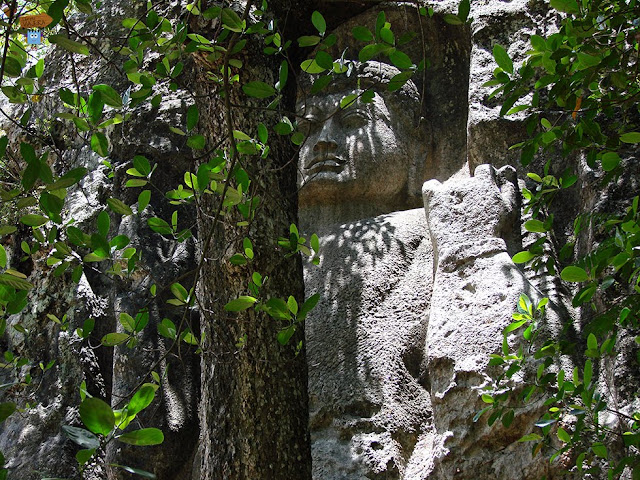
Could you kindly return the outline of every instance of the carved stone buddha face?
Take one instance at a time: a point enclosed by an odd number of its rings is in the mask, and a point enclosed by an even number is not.
[[[299,171],[300,199],[302,205],[339,204],[346,202],[371,202],[390,205],[392,209],[407,195],[407,182],[412,166],[415,162],[417,138],[414,122],[420,105],[416,93],[413,102],[407,100],[408,95],[394,98],[399,92],[386,92],[388,79],[398,71],[375,61],[360,67],[368,82],[360,81],[358,86],[355,73],[352,79],[341,79],[341,84],[328,93],[307,97],[299,101],[298,107],[300,127],[307,137],[300,151]],[[373,98],[368,104],[360,98],[345,108],[340,108],[340,101],[350,94],[360,95],[368,87],[375,92]]]

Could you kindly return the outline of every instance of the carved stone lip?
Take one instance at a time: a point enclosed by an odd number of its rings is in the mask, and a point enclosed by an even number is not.
[[[305,166],[305,170],[309,172],[317,172],[326,170],[333,171],[338,171],[342,169],[345,165],[346,161],[338,157],[332,156],[320,156],[314,158]]]

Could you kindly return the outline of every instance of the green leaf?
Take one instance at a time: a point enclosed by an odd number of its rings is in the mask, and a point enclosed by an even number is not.
[[[542,438],[543,437],[538,434],[532,433],[525,435],[518,440],[518,442],[522,442],[537,441],[541,440]]]
[[[340,107],[341,109],[345,109],[355,104],[358,97],[358,94],[354,93],[355,94],[350,94],[343,97],[340,101]]]
[[[91,137],[91,146],[92,150],[102,157],[107,157],[109,153],[108,151],[109,145],[107,138],[103,133],[99,132],[94,132]]]
[[[229,262],[233,265],[235,265],[239,266],[244,265],[247,263],[247,259],[241,254],[235,254],[229,258]]]
[[[464,23],[457,15],[449,14],[445,14],[443,18],[446,23],[453,25],[463,25]]]
[[[149,406],[152,402],[155,396],[156,389],[150,385],[143,385],[134,395],[127,406],[127,411],[129,416],[135,415]]]
[[[71,440],[75,443],[81,447],[88,449],[96,449],[100,447],[100,442],[98,438],[92,433],[83,428],[75,427],[64,425],[62,428],[63,433]]]
[[[403,51],[395,50],[389,54],[389,58],[395,67],[401,70],[408,69],[412,67],[413,63],[408,55],[406,55]]]
[[[16,409],[16,404],[12,402],[6,402],[1,404],[0,405],[0,423],[4,422]]]
[[[546,50],[546,42],[544,38],[538,35],[532,35],[530,38],[530,42],[533,49],[537,51],[542,52]]]
[[[53,20],[49,27],[55,26],[61,19],[63,15],[64,9],[68,6],[69,0],[55,0],[49,7],[47,11],[48,15],[52,17]]]
[[[223,24],[225,28],[234,32],[242,32],[244,25],[243,21],[234,10],[228,8],[224,8],[221,13],[221,19]]]
[[[513,421],[515,416],[515,413],[513,409],[509,409],[503,416],[501,420],[502,423],[505,428],[509,428]]]
[[[324,51],[320,50],[316,54],[315,63],[322,68],[330,71],[333,67],[333,59],[331,55]]]
[[[28,226],[35,227],[39,227],[43,225],[49,221],[49,219],[41,215],[33,214],[28,214],[20,217],[19,221],[24,224]]]
[[[607,459],[608,458],[608,454],[607,449],[605,445],[601,443],[594,443],[591,447],[591,448],[595,455],[601,458]]]
[[[86,464],[89,459],[93,456],[96,451],[95,447],[90,449],[84,449],[80,450],[76,453],[75,457],[79,465],[83,465]]]
[[[493,55],[496,62],[501,69],[510,74],[513,74],[513,63],[508,54],[504,48],[498,44],[496,44],[493,49]]]
[[[640,132],[629,132],[622,134],[620,137],[620,141],[624,143],[640,143]]]
[[[112,431],[115,425],[115,417],[111,408],[107,403],[100,399],[94,397],[92,398],[87,398],[79,405],[79,413],[82,421],[87,428],[92,432],[96,434],[107,435]]]
[[[149,218],[147,222],[151,230],[157,233],[164,234],[172,234],[172,229],[167,222],[162,219],[157,217]]]
[[[593,333],[588,334],[587,342],[587,346],[589,350],[596,350],[598,349],[598,345],[597,338]]]
[[[290,339],[293,335],[294,334],[296,329],[295,325],[290,325],[290,326],[278,332],[277,336],[277,340],[282,346],[287,345]]]
[[[576,0],[550,0],[550,5],[555,9],[561,12],[568,13],[572,13],[574,14],[579,13],[579,8]]]
[[[585,363],[583,374],[583,381],[585,388],[589,388],[591,383],[593,372],[593,367],[591,359],[587,359]]]
[[[247,96],[258,98],[266,98],[271,96],[275,94],[276,92],[275,88],[269,85],[264,82],[258,81],[254,81],[246,84],[242,86],[242,89]]]
[[[293,127],[290,120],[286,117],[283,117],[282,121],[281,121],[277,124],[274,127],[274,131],[279,135],[286,135],[290,134],[293,130]]]
[[[198,345],[198,340],[196,336],[187,328],[185,331],[184,330],[180,336],[180,337],[184,342],[190,345]]]
[[[188,138],[187,142],[187,146],[188,146],[193,149],[198,150],[204,149],[205,145],[205,139],[203,135],[194,135]]]
[[[110,333],[103,336],[101,340],[101,344],[108,347],[113,347],[119,345],[123,343],[130,338],[130,334],[122,333],[113,332],[115,333]]]
[[[297,302],[293,296],[289,296],[288,300],[287,301],[287,305],[290,312],[295,316],[298,312],[298,304]]]
[[[405,71],[398,74],[391,78],[388,85],[388,91],[392,92],[401,89],[413,75],[413,71]]]
[[[0,268],[6,268],[7,260],[7,256],[5,248],[0,243]]]
[[[315,233],[313,234],[312,235],[310,241],[310,245],[312,249],[316,252],[319,252],[320,247],[319,238]]]
[[[258,128],[258,137],[260,141],[264,144],[266,144],[268,140],[268,131],[266,127],[263,123],[259,123]]]
[[[141,155],[137,155],[133,158],[132,162],[134,166],[135,172],[127,170],[127,173],[137,176],[141,176],[146,177],[151,173],[151,166],[147,158]]]
[[[21,183],[22,183],[23,187],[26,191],[30,190],[35,184],[39,176],[40,170],[39,162],[35,161],[35,162],[28,164],[27,168],[24,171]]]
[[[0,137],[0,159],[4,158],[8,144],[8,138],[5,134],[5,136]]]
[[[322,36],[326,31],[326,22],[323,16],[320,12],[316,11],[315,10],[312,14],[312,23],[317,30]]]
[[[357,40],[365,42],[369,42],[373,40],[373,35],[371,31],[367,28],[363,26],[357,26],[352,29],[352,34]]]
[[[46,190],[51,191],[66,188],[79,182],[87,175],[88,171],[86,168],[80,167],[71,170],[61,177],[56,181],[52,184],[47,185]]]
[[[600,64],[601,58],[597,56],[590,55],[582,52],[578,52],[577,56],[580,66],[584,67],[584,69],[594,67]]]
[[[536,257],[536,254],[533,253],[529,251],[522,251],[512,256],[512,261],[516,264],[520,264],[525,263]]]
[[[186,118],[186,125],[187,131],[191,130],[197,125],[199,118],[199,111],[197,106],[194,104],[188,108]]]
[[[289,312],[288,307],[285,301],[276,297],[272,297],[274,298],[269,299],[264,306],[265,311],[272,317],[277,319],[286,320],[290,320],[291,316]]]
[[[586,282],[589,278],[587,272],[583,269],[579,267],[575,266],[568,266],[563,269],[561,273],[561,277],[564,281],[576,283],[581,282]]]
[[[317,36],[302,36],[298,38],[298,43],[300,47],[307,47],[316,45],[321,42],[321,37]]]
[[[138,199],[138,209],[137,213],[140,214],[148,205],[150,201],[151,195],[151,191],[149,190],[144,190],[139,194]]]
[[[103,237],[107,237],[110,227],[110,220],[109,216],[107,212],[103,210],[100,213],[97,218],[97,227],[99,235]],[[96,244],[92,246],[96,249]]]
[[[615,152],[608,152],[603,154],[601,159],[602,169],[605,171],[611,171],[617,167],[620,164],[621,160],[620,156]]]
[[[333,78],[331,75],[325,75],[317,78],[314,82],[310,91],[311,94],[314,95],[318,93],[330,84]]]
[[[298,131],[299,132],[295,132],[291,137],[291,140],[295,145],[299,146],[303,144],[306,138],[304,134],[303,133]]]
[[[20,145],[20,152],[24,160],[28,163],[32,163],[37,162],[37,156],[34,147],[30,144],[23,141]]]
[[[254,305],[257,301],[257,299],[251,296],[241,296],[229,302],[224,306],[225,310],[235,312],[242,311],[247,309]]]
[[[250,137],[245,133],[241,131],[237,130],[234,130],[233,133],[233,137],[236,139],[240,140],[247,141],[251,140],[251,137]]]
[[[20,62],[14,57],[9,54],[5,59],[5,66],[4,73],[9,77],[17,77],[21,75],[22,71],[22,66]]]
[[[372,59],[382,52],[388,51],[391,47],[386,44],[381,43],[375,44],[368,45],[362,48],[358,55],[360,62],[365,62]]]
[[[380,30],[380,38],[386,43],[392,46],[395,45],[395,37],[393,33],[390,28],[385,27]]]
[[[461,21],[466,22],[466,19],[467,21],[470,10],[470,0],[461,0],[458,7],[458,17]]]
[[[123,104],[122,99],[118,92],[110,86],[105,84],[92,85],[92,89],[97,92],[100,92],[102,99],[106,105],[116,108],[122,108]]]
[[[532,232],[536,232],[543,233],[547,232],[547,228],[545,228],[544,224],[541,220],[533,219],[526,222],[525,222],[524,226],[527,231]]]
[[[176,339],[176,327],[174,323],[170,320],[168,318],[164,318],[160,324],[158,324],[158,333],[162,336],[166,338],[172,339]]]
[[[475,414],[473,418],[473,422],[476,423],[480,418],[483,414],[492,408],[491,406],[488,406],[480,410]]]
[[[142,429],[128,432],[116,437],[120,442],[138,446],[160,445],[164,440],[164,436],[161,430],[154,428],[144,428]]]
[[[300,66],[302,70],[303,71],[310,74],[316,74],[324,72],[326,70],[325,68],[320,66],[316,63],[315,59],[309,59],[304,61],[303,61]]]
[[[304,320],[308,314],[317,304],[320,298],[320,294],[316,293],[307,299],[300,308],[298,314],[298,320]]]
[[[114,212],[126,216],[134,214],[130,207],[120,200],[115,198],[109,198],[107,201],[108,207]]]
[[[135,328],[135,322],[133,318],[128,314],[124,312],[120,314],[119,319],[120,324],[122,325],[127,332],[133,332]]]
[[[243,249],[245,254],[247,258],[252,259],[254,258],[254,254],[253,247],[252,243],[249,238],[244,238],[243,241]]]
[[[170,288],[172,293],[175,297],[183,302],[187,302],[189,295],[187,291],[181,284],[176,282],[172,284]]]
[[[89,55],[89,50],[87,46],[81,43],[71,40],[64,35],[56,34],[54,35],[49,35],[48,40],[52,43],[58,45],[64,49],[73,53],[77,53],[83,55]]]
[[[125,187],[130,188],[146,186],[148,183],[148,181],[144,179],[131,179],[126,182]]]
[[[569,443],[571,442],[571,438],[567,431],[565,430],[561,427],[559,427],[557,433],[558,439],[565,443]]]

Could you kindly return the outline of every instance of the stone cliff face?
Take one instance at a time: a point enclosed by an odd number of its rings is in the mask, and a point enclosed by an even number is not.
[[[395,30],[420,32],[407,49],[414,60],[426,53],[433,67],[415,81],[415,102],[397,105],[379,93],[371,110],[363,113],[355,135],[343,124],[319,133],[299,169],[310,172],[301,194],[300,219],[304,232],[318,232],[323,250],[321,266],[305,268],[306,293],[321,292],[322,300],[306,324],[313,472],[315,480],[398,479],[516,479],[559,478],[558,467],[516,441],[541,416],[540,404],[521,413],[510,430],[471,420],[482,405],[479,394],[488,381],[488,355],[500,350],[502,329],[508,324],[519,294],[526,291],[532,298],[551,295],[556,304],[549,317],[549,332],[560,332],[563,322],[581,323],[580,312],[569,312],[562,289],[526,275],[509,260],[530,239],[519,231],[521,206],[517,190],[524,182],[517,152],[507,150],[526,135],[522,117],[500,118],[498,106],[488,97],[492,87],[483,87],[495,68],[491,52],[494,44],[504,45],[515,62],[524,58],[530,34],[547,34],[556,28],[557,19],[543,1],[472,1],[469,26],[446,25],[441,15],[457,11],[457,2],[439,2],[433,19],[420,19],[413,5],[400,2],[323,1],[319,7],[328,19],[333,9],[353,9],[355,16],[337,29],[341,50],[348,46],[352,25],[371,25],[382,9]],[[23,480],[73,476],[76,448],[60,431],[61,424],[78,424],[79,386],[84,379],[91,394],[117,403],[162,356],[166,347],[152,324],[140,350],[93,348],[104,333],[116,331],[118,313],[139,307],[138,292],[148,289],[150,280],[143,275],[127,281],[105,280],[98,270],[88,270],[78,284],[50,276],[45,257],[34,257],[29,279],[35,284],[27,311],[9,318],[9,327],[18,323],[40,335],[26,343],[22,334],[8,327],[1,349],[45,362],[57,358],[55,366],[44,374],[32,373],[40,385],[22,414],[13,416],[0,427],[0,448],[5,454],[11,478]],[[72,195],[67,216],[81,225],[93,225],[106,199],[113,195],[134,204],[123,185],[132,155],[141,153],[159,164],[159,188],[174,189],[192,158],[168,128],[185,109],[180,91],[168,95],[159,112],[138,107],[131,122],[109,132],[115,176],[88,147],[77,148],[71,141],[54,167],[59,172],[82,165],[92,172]],[[187,354],[156,366],[174,372],[163,378],[159,407],[143,421],[164,430],[166,444],[139,452],[111,449],[102,458],[154,471],[161,480],[200,478],[193,461],[198,440],[199,357]],[[135,222],[146,223],[146,217],[111,225],[112,231],[127,235],[143,254],[141,269],[161,284],[192,270],[198,249],[197,243],[163,244]],[[399,183],[388,200],[314,203],[313,187],[338,200],[344,192],[333,188],[336,170],[318,168],[327,157],[360,173],[366,152],[377,169],[389,168],[403,155],[414,156],[382,179],[382,184]],[[558,218],[590,210],[615,211],[621,191],[638,191],[638,171],[608,192],[598,191],[596,174],[578,161],[581,187],[567,194]],[[629,359],[639,350],[633,339],[623,339],[620,356],[600,370],[602,382],[622,410],[632,407],[640,380]],[[3,238],[12,266],[20,263],[20,233]],[[89,317],[97,322],[89,344],[73,333]],[[417,126],[393,117],[410,108],[419,108]],[[63,64],[47,67],[52,82],[62,82],[67,74]],[[156,318],[172,317],[161,297],[150,306]],[[368,190],[368,180],[354,175],[345,188]],[[119,2],[104,2],[113,18],[124,15]],[[66,316],[68,327],[64,332],[45,315]],[[149,217],[161,212],[164,205],[159,197],[150,204]],[[403,153],[379,153],[394,140]],[[87,478],[106,478],[100,468],[90,469]],[[43,115],[55,108],[46,102],[39,107]],[[557,234],[566,236],[572,225],[561,225]],[[483,164],[516,167],[496,171]],[[4,372],[0,383],[11,383],[12,375]],[[9,389],[2,394],[6,400],[19,393]],[[105,83],[115,73],[100,72]],[[585,234],[581,248],[594,241]],[[370,143],[359,141],[365,131]]]

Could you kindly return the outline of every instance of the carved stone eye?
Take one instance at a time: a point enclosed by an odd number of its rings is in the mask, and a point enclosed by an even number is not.
[[[363,112],[357,111],[349,112],[342,116],[341,123],[344,128],[350,129],[361,128],[365,126],[369,123],[369,116]]]
[[[317,131],[321,124],[317,118],[313,116],[302,117],[298,122],[298,127],[301,132],[308,136],[311,132]]]

